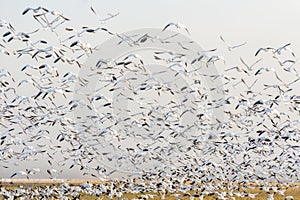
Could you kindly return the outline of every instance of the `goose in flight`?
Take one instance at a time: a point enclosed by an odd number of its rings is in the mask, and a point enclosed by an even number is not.
[[[224,43],[227,47],[229,51],[231,51],[236,48],[238,48],[247,44],[247,42],[244,42],[240,44],[231,46],[230,44],[229,46],[221,35],[220,38]]]
[[[161,30],[164,31],[168,28],[172,26],[174,26],[179,29],[184,29],[190,36],[190,33],[188,29],[184,24],[171,22],[169,23]]]
[[[39,6],[36,8],[31,8],[29,7],[25,9],[22,13],[22,15],[24,15],[30,11],[34,11],[32,12],[36,13],[40,10],[47,12],[46,13],[50,11],[48,9],[44,7]]]
[[[108,13],[107,15],[109,16],[105,18],[100,18],[99,16],[93,7],[91,6],[90,8],[95,15],[96,15],[98,19],[102,24],[111,19],[119,15],[121,13],[118,12],[114,14]]]

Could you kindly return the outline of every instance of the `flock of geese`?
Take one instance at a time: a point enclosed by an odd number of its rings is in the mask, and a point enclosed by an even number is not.
[[[100,17],[95,9],[91,7],[92,15],[96,16],[97,26],[70,27],[71,20],[62,13],[41,6],[36,8],[26,8],[22,13],[25,21],[32,17],[37,28],[29,32],[19,32],[11,23],[0,20],[1,39],[0,43],[2,64],[6,62],[7,66],[0,69],[0,164],[8,178],[33,178],[44,176],[51,178],[60,178],[62,174],[73,171],[83,177],[106,179],[111,179],[106,183],[93,185],[88,183],[77,186],[71,186],[65,183],[59,186],[44,186],[40,188],[22,188],[12,191],[0,187],[0,196],[30,196],[41,195],[45,198],[51,196],[80,198],[81,193],[100,195],[105,194],[111,197],[122,197],[122,193],[143,193],[140,198],[144,199],[153,198],[153,191],[163,199],[169,192],[178,199],[184,196],[201,199],[205,195],[217,195],[219,199],[234,199],[234,197],[246,197],[255,198],[256,194],[246,192],[252,182],[261,185],[261,189],[268,192],[269,200],[273,199],[273,194],[279,194],[288,199],[294,198],[284,194],[288,186],[268,186],[270,182],[287,183],[299,181],[300,98],[299,91],[300,77],[297,66],[297,58],[290,43],[277,47],[263,47],[253,52],[252,63],[241,57],[234,65],[224,56],[217,55],[218,49],[198,50],[192,60],[187,60],[185,56],[190,50],[188,41],[180,42],[176,41],[176,34],[166,38],[157,37],[147,33],[140,35],[127,35],[114,32],[105,26],[108,21],[119,15],[118,13]],[[181,48],[180,52],[164,50],[154,50],[151,56],[154,61],[166,67],[160,71],[151,73],[147,68],[147,59],[137,53],[128,53],[113,61],[99,60],[95,66],[86,66],[85,60],[99,50],[99,46],[87,41],[100,34],[118,38],[119,42],[114,48],[124,45],[130,47],[158,41],[162,44],[173,43]],[[221,41],[230,54],[244,47],[247,43],[231,45],[221,36]],[[169,23],[160,32],[165,32],[173,28],[182,29],[189,34],[187,27],[179,23]],[[214,67],[218,69],[217,74],[201,72]],[[88,76],[81,76],[78,70],[89,70]],[[85,88],[94,83],[95,88],[87,93]],[[186,85],[179,84],[184,78],[192,81]]]
[[[136,194],[136,197],[131,199],[186,199],[191,199],[189,200],[198,199],[203,200],[206,196],[214,197],[217,199],[235,199],[235,197],[240,198],[254,199],[257,197],[258,193],[245,192],[246,188],[249,190],[255,188],[255,186],[242,184],[238,185],[229,184],[225,185],[219,185],[219,189],[227,189],[227,192],[216,191],[215,187],[211,185],[197,184],[182,179],[181,180],[163,179],[156,180],[148,179],[146,184],[135,179],[119,180],[104,182],[100,184],[93,184],[88,182],[76,185],[74,185],[67,183],[63,183],[59,185],[46,185],[37,187],[37,186],[30,187],[22,186],[14,190],[4,188],[0,188],[0,194],[6,199],[10,199],[11,197],[15,197],[19,199],[70,199],[84,199],[85,195],[91,195],[100,199],[104,199],[104,197],[111,199],[130,199],[128,198],[123,198],[125,194]],[[294,197],[290,195],[284,195],[289,185],[261,185],[260,190],[266,192],[268,195],[267,199],[270,200],[276,195],[283,199],[290,200],[294,199]]]

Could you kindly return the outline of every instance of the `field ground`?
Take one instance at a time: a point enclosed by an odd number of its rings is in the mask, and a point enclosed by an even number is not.
[[[87,182],[95,184],[100,184],[104,181],[90,180],[45,180],[43,179],[33,180],[15,179],[7,181],[3,181],[3,178],[1,182],[1,187],[11,191],[16,190],[20,188],[20,185],[24,189],[28,187],[36,188],[41,187],[47,185],[58,185],[64,182],[70,185],[79,185]],[[285,193],[284,197],[278,194],[273,195],[275,200],[281,200],[285,199],[285,196],[293,196],[295,200],[300,200],[300,183],[295,183],[293,187],[288,187]],[[268,195],[265,191],[261,190],[258,186],[251,189],[247,189],[247,192],[254,194],[258,193],[255,199],[267,199]],[[94,200],[101,199],[103,200],[110,199],[106,196],[100,196],[100,198],[94,195],[81,194],[80,199],[87,200]],[[125,194],[121,197],[123,198],[131,199],[135,198],[139,198],[143,194],[141,193],[139,194]],[[213,195],[209,196],[204,196],[204,200],[213,200],[217,199],[217,195]],[[254,198],[246,197],[242,197],[234,196],[236,200],[249,200]],[[166,194],[165,199],[176,200],[176,197],[172,196],[172,194]],[[157,199],[157,200],[161,199],[159,194],[149,193],[144,193],[147,194],[151,194],[155,197],[152,199]],[[191,198],[187,196],[179,198],[188,200]],[[3,196],[0,196],[0,200],[5,199]],[[191,191],[188,193],[192,194],[195,192]],[[118,198],[113,198],[116,199]],[[197,199],[199,198],[194,198]]]

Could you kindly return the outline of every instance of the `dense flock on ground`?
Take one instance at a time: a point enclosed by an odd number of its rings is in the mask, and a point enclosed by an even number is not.
[[[186,59],[191,41],[178,42],[175,35],[166,38],[162,38],[146,33],[139,35],[126,35],[115,32],[109,26],[110,20],[117,20],[119,13],[100,16],[95,9],[91,7],[91,13],[97,22],[97,26],[80,26],[62,13],[44,7],[26,8],[22,14],[25,20],[31,20],[36,29],[22,31],[6,20],[0,20],[1,41],[0,98],[0,160],[1,168],[9,171],[17,169],[5,178],[34,178],[42,176],[52,178],[56,178],[68,171],[74,170],[85,178],[116,178],[125,177],[129,183],[135,177],[139,183],[157,181],[148,187],[155,187],[163,191],[180,189],[180,191],[197,190],[199,196],[203,193],[216,194],[217,190],[225,188],[229,191],[233,190],[235,183],[288,182],[299,181],[299,154],[300,106],[298,61],[290,43],[277,47],[262,47],[254,51],[250,61],[242,57],[233,65],[223,56],[219,55],[218,49],[199,50],[191,61]],[[129,53],[113,60],[99,60],[95,66],[86,66],[85,61],[102,47],[93,43],[93,38],[115,37],[120,40],[114,48],[124,45],[129,47],[156,42],[180,46],[181,51],[153,50],[151,56],[154,61],[166,66],[164,70],[153,73],[146,69],[147,59],[137,53]],[[161,28],[162,33],[171,29],[189,34],[187,27],[179,23],[170,23]],[[247,46],[247,42],[230,46],[224,38],[220,38],[229,53],[235,53]],[[98,82],[91,92],[85,93],[84,89],[90,85],[94,76]],[[216,68],[219,73],[202,73],[204,70]],[[231,196],[230,192],[219,194],[219,198]],[[82,70],[88,70],[87,76],[79,76]],[[188,79],[187,85],[181,85],[180,79]],[[126,101],[125,107],[119,106],[118,101]],[[62,191],[69,186],[65,185],[56,190]],[[80,190],[79,186],[72,189]],[[276,191],[272,190],[270,197]],[[81,186],[89,188],[93,186]]]

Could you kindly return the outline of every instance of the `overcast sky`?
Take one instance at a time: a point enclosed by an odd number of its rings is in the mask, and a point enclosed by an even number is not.
[[[238,57],[241,56],[249,60],[253,59],[256,50],[260,47],[278,47],[287,43],[292,43],[291,47],[296,55],[300,55],[300,45],[299,41],[300,31],[299,25],[300,17],[300,1],[296,0],[289,0],[285,1],[277,0],[267,0],[263,1],[259,0],[246,1],[236,0],[193,0],[189,1],[169,0],[160,1],[156,0],[149,1],[143,0],[130,0],[126,1],[120,0],[114,1],[94,0],[50,0],[52,1],[41,0],[37,1],[31,0],[22,1],[14,0],[4,1],[0,7],[0,18],[13,24],[18,31],[31,31],[38,25],[31,20],[29,15],[22,16],[23,10],[28,7],[32,7],[43,6],[51,10],[55,10],[63,13],[71,19],[71,23],[79,27],[85,25],[96,24],[95,17],[91,11],[89,6],[93,6],[101,17],[105,17],[107,13],[115,13],[120,12],[119,16],[111,20],[107,26],[112,30],[116,32],[125,32],[141,28],[162,28],[170,22],[179,22],[187,26],[191,34],[189,37],[205,49],[218,48],[219,52],[227,56],[228,52],[224,44],[219,37],[221,34],[227,42],[232,45],[247,42],[247,45],[234,55]],[[2,59],[1,67],[11,64]]]
[[[300,2],[296,0],[289,0],[285,1],[275,0],[268,0],[264,1],[256,0],[249,1],[229,0],[216,0],[204,1],[200,0],[186,1],[173,0],[157,1],[134,0],[126,1],[102,1],[85,0],[63,1],[56,0],[48,1],[44,0],[34,1],[32,0],[22,1],[13,0],[2,3],[0,10],[0,18],[12,22],[19,29],[27,28],[31,26],[32,21],[28,20],[24,20],[24,16],[20,15],[26,7],[34,7],[42,5],[48,8],[62,12],[73,20],[73,22],[85,24],[91,19],[95,19],[88,7],[93,6],[101,14],[120,12],[121,13],[119,17],[110,22],[110,26],[119,32],[125,31],[129,31],[133,29],[150,27],[161,28],[169,22],[180,22],[186,25],[190,30],[192,38],[205,47],[210,48],[218,45],[219,39],[219,35],[223,35],[228,41],[247,41],[251,46],[256,47],[264,45],[281,45],[282,43],[291,42],[295,45],[298,40],[300,31],[298,25],[300,17],[299,9],[300,7]]]

